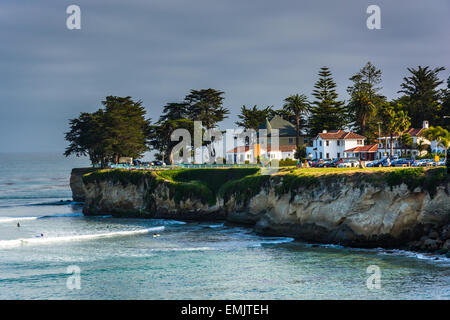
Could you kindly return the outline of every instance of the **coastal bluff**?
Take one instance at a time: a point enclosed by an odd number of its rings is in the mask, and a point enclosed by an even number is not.
[[[270,235],[282,235],[317,243],[330,243],[356,247],[379,247],[431,251],[450,249],[450,180],[445,168],[372,169],[368,170],[350,169],[283,169],[273,175],[261,175],[259,168],[232,168],[228,169],[187,169],[160,171],[101,170],[84,172],[89,169],[76,169],[72,170],[71,185],[75,201],[84,200],[84,215],[99,215],[110,214],[121,217],[164,218],[187,220],[221,220],[253,226],[258,232]]]

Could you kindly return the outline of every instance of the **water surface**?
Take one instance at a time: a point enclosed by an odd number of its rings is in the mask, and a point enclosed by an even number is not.
[[[83,217],[80,204],[59,200],[70,200],[69,176],[72,167],[82,167],[87,165],[86,159],[67,159],[55,154],[0,154],[0,299],[450,299],[450,260],[433,256],[396,250],[390,251],[381,249],[367,250],[344,248],[336,246],[318,246],[283,237],[265,237],[256,234],[250,229],[228,225],[218,222],[193,222],[153,219],[116,219],[107,215],[100,217]],[[81,271],[81,290],[70,290],[66,287],[68,266],[78,266]],[[381,289],[367,289],[367,268],[372,264],[381,269]]]

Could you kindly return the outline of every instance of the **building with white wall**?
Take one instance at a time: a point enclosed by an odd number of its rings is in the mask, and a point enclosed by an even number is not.
[[[342,130],[336,130],[330,131],[324,130],[323,132],[318,134],[313,140],[313,146],[307,148],[307,153],[308,157],[312,159],[323,160],[329,160],[338,158],[338,159],[348,157],[345,153],[346,150],[352,149],[357,147],[364,146],[365,137],[361,135],[357,134],[353,132],[349,132]]]

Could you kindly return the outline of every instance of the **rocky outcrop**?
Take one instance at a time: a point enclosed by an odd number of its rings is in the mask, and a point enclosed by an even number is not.
[[[360,247],[372,247],[403,248],[432,251],[438,249],[449,250],[450,240],[450,182],[448,177],[432,186],[427,182],[414,187],[413,183],[388,184],[383,178],[378,180],[363,174],[353,175],[336,175],[331,179],[325,176],[289,184],[286,188],[289,175],[281,175],[268,177],[257,184],[251,184],[251,179],[235,181],[235,188],[227,185],[227,190],[217,193],[215,204],[205,202],[198,193],[193,193],[186,199],[174,197],[172,181],[160,181],[156,184],[154,177],[148,176],[132,183],[108,179],[84,182],[83,187],[86,196],[84,210],[85,214],[99,214],[110,213],[122,216],[131,216],[205,220],[222,219],[232,222],[254,225],[257,231],[267,234],[290,236],[312,242],[331,243]]]
[[[72,192],[73,201],[80,202],[84,202],[85,200],[85,191],[82,179],[83,175],[95,171],[95,169],[91,168],[74,168],[71,173],[70,180],[70,185]]]

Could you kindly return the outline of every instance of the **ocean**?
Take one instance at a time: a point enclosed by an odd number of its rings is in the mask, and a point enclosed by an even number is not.
[[[397,250],[344,248],[339,246],[311,244],[284,237],[269,237],[256,234],[252,229],[215,221],[196,222],[154,219],[117,219],[110,216],[86,217],[82,216],[82,204],[72,202],[69,181],[71,168],[88,166],[88,160],[81,158],[66,158],[57,154],[25,154],[0,154],[0,299],[450,299],[450,260],[439,256]]]

